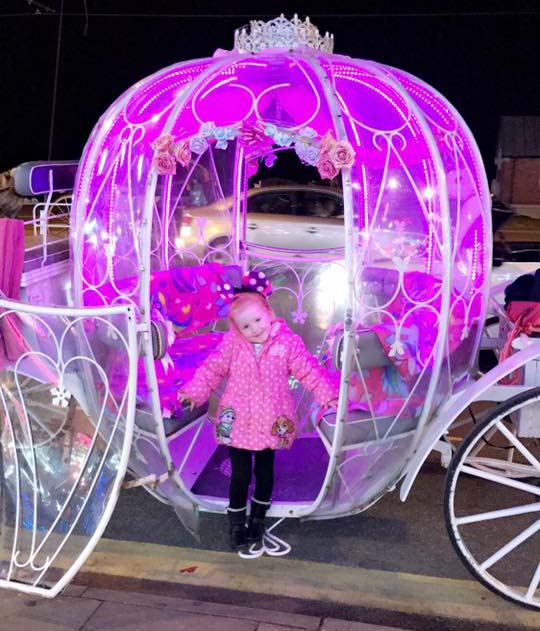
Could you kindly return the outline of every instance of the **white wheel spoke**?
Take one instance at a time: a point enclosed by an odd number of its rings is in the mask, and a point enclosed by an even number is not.
[[[453,422],[450,428],[450,430],[454,430],[461,427],[465,425],[469,425],[471,422],[469,418],[464,418],[464,419],[456,421]]]
[[[496,424],[499,430],[530,463],[540,474],[540,462],[534,456],[513,433],[509,431],[507,427],[501,422],[499,422]]]
[[[531,600],[534,596],[535,591],[537,590],[540,583],[540,562],[537,567],[536,571],[530,584],[526,594],[526,599]]]
[[[465,465],[461,468],[463,472],[473,476],[482,478],[502,485],[514,488],[536,495],[540,496],[540,487],[522,482],[493,473],[474,468],[470,466]]]
[[[480,565],[481,570],[485,570],[489,568],[513,550],[527,539],[540,530],[540,520],[538,520],[522,532],[522,533],[515,537]]]
[[[455,522],[458,526],[466,524],[513,516],[540,511],[540,502],[531,504],[518,506],[509,508],[486,512],[460,517],[455,519]]]
[[[494,591],[516,602],[540,609],[540,550],[537,545],[540,540],[540,452],[538,440],[520,436],[518,422],[520,412],[532,404],[540,404],[540,386],[527,392],[516,394],[488,412],[458,449],[446,483],[447,528],[451,539],[457,549],[461,551],[463,563]],[[471,488],[483,498],[480,504],[471,504],[466,495]],[[487,547],[476,546],[483,540]]]
[[[477,455],[480,451],[486,447],[486,444],[496,432],[495,428],[492,427],[491,429],[487,431],[485,435],[478,441],[475,447],[471,451],[469,455],[473,457]]]
[[[500,460],[493,458],[476,457],[474,458],[467,458],[466,463],[479,468],[490,469],[503,469],[507,476],[514,475],[533,477],[538,475],[540,477],[539,473],[535,468],[530,465],[511,462],[504,460]]]

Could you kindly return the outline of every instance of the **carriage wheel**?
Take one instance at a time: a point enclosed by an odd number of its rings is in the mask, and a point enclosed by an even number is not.
[[[456,552],[469,571],[486,587],[505,598],[534,609],[540,609],[540,439],[518,436],[518,424],[522,414],[536,415],[540,429],[540,387],[536,387],[507,400],[489,412],[487,416],[465,439],[454,456],[447,474],[445,493],[445,519],[449,535]]]

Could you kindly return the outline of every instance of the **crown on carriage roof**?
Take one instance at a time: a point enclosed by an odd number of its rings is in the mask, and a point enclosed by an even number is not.
[[[280,48],[293,49],[305,46],[326,52],[332,53],[334,44],[333,35],[326,32],[324,36],[320,35],[318,28],[310,22],[309,16],[302,22],[295,13],[292,20],[286,19],[282,13],[280,16],[267,22],[251,20],[249,26],[235,31],[234,48],[240,52],[257,52],[269,48]]]

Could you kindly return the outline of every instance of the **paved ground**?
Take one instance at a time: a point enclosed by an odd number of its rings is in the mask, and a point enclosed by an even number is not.
[[[0,631],[19,625],[23,631],[114,629],[173,631],[185,629],[211,629],[233,630],[273,631],[300,628],[334,631],[373,631],[367,624],[417,631],[527,631],[540,628],[540,614],[502,600],[471,579],[454,554],[447,537],[442,516],[442,488],[444,475],[438,463],[427,464],[407,503],[401,503],[395,493],[386,496],[365,514],[338,520],[304,523],[289,519],[278,533],[293,545],[291,554],[286,557],[244,561],[227,550],[225,517],[218,515],[203,515],[200,545],[184,533],[173,511],[141,490],[124,492],[109,529],[76,578],[77,585],[69,587],[65,596],[49,601],[23,596],[0,600],[4,620],[0,622]],[[202,614],[198,625],[193,615]]]
[[[261,609],[269,606],[333,617],[342,617],[423,631],[475,631],[481,629],[513,631],[540,627],[540,613],[527,611],[492,594],[470,576],[457,557],[449,541],[443,518],[443,491],[445,472],[436,459],[425,465],[407,501],[402,504],[396,492],[387,495],[365,513],[344,519],[302,523],[298,520],[286,520],[276,533],[292,544],[292,553],[286,558],[242,561],[228,552],[225,516],[203,514],[201,520],[201,540],[198,544],[182,529],[171,509],[155,500],[142,490],[123,492],[106,534],[110,539],[85,566],[94,576],[83,575],[84,581],[103,585],[103,572],[109,577],[107,585],[115,587],[110,577],[137,576],[141,583],[127,581],[125,587],[133,589],[149,582],[162,594],[176,586],[182,595],[199,598],[209,597],[236,604],[248,601]],[[473,483],[465,496],[473,511],[483,502]],[[515,584],[523,584],[522,565],[517,562],[512,569]],[[121,567],[132,541],[139,542],[125,569]],[[512,538],[501,531],[501,543]],[[481,529],[478,536],[485,537],[485,530]]]
[[[103,538],[65,594],[52,601],[0,591],[0,631],[16,628],[26,631],[123,630],[181,631],[187,629],[274,631],[296,629],[316,629],[320,631],[376,631],[369,624],[416,631],[527,631],[540,628],[540,614],[506,602],[468,578],[448,543],[441,515],[443,474],[435,463],[423,473],[408,503],[401,504],[395,494],[389,495],[364,515],[338,520],[304,524],[291,519],[279,534],[294,544],[291,556],[246,561],[227,551],[223,516],[204,516],[201,545],[197,545],[183,532],[171,510],[145,494],[122,494],[123,509],[137,528],[122,519],[122,510],[115,515],[112,526],[133,536],[142,528],[148,539],[168,538],[170,544],[142,542],[138,536],[131,540]]]
[[[277,533],[293,545],[289,557],[243,561],[227,550],[226,523],[223,515],[202,515],[201,543],[196,543],[182,529],[173,511],[141,490],[124,491],[106,534],[75,580],[90,589],[81,594],[79,585],[68,588],[67,595],[52,602],[25,596],[0,601],[4,620],[0,622],[0,631],[13,628],[16,619],[23,620],[22,630],[121,629],[181,630],[185,621],[194,626],[194,619],[185,607],[189,606],[205,615],[226,605],[236,608],[218,617],[245,621],[234,626],[238,630],[278,631],[284,625],[270,616],[301,615],[317,619],[319,626],[306,628],[361,631],[364,627],[334,623],[333,619],[383,625],[415,631],[522,631],[540,628],[540,613],[525,610],[494,595],[468,576],[447,539],[442,513],[444,472],[436,461],[426,465],[406,503],[400,503],[397,493],[389,494],[364,514],[337,520],[304,523],[289,519]],[[130,617],[139,590],[154,598],[148,608],[159,609],[160,618],[144,611],[157,626],[151,626],[141,612],[136,625]],[[101,620],[102,627],[88,625],[99,619],[100,612],[119,612],[113,623]],[[264,614],[247,612],[229,613],[246,606]],[[227,626],[212,627],[203,625],[188,628],[228,630]],[[111,603],[130,598],[126,606]],[[473,506],[478,498],[471,492],[470,499]],[[113,589],[117,596],[98,590]],[[71,613],[62,613],[66,601]]]
[[[25,631],[118,631],[122,630],[137,631],[294,631],[401,631],[397,629],[331,618],[214,603],[125,591],[90,588],[83,586],[70,586],[63,595],[54,600],[37,599],[24,595],[4,592],[0,593],[0,606],[3,616],[0,622],[0,631],[11,631],[16,628]]]
[[[443,516],[443,492],[445,473],[438,461],[425,465],[413,488],[412,493],[405,503],[400,501],[397,491],[385,496],[367,511],[356,516],[332,520],[302,522],[290,519],[285,521],[275,533],[292,545],[291,558],[337,565],[463,579],[469,578],[469,574],[458,559],[448,539]],[[141,488],[123,492],[105,534],[107,538],[169,545],[224,552],[228,550],[226,517],[222,515],[201,514],[200,542],[196,542],[182,527],[172,509],[156,500]]]

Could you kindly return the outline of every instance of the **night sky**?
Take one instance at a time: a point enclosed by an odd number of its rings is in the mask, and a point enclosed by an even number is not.
[[[168,0],[64,0],[51,159],[78,159],[94,124],[106,108],[136,81],[180,60],[211,56],[216,48],[231,49],[234,29],[254,18],[268,20],[280,13],[309,15],[320,30],[335,33],[335,51],[359,58],[371,59],[404,69],[434,86],[457,107],[477,138],[490,178],[494,175],[494,156],[500,115],[540,115],[540,92],[538,81],[540,3],[536,0],[448,2],[366,1],[344,2],[261,2]],[[0,172],[27,160],[48,159],[59,32],[61,0],[33,2],[26,0],[0,0],[1,107],[0,134]]]

